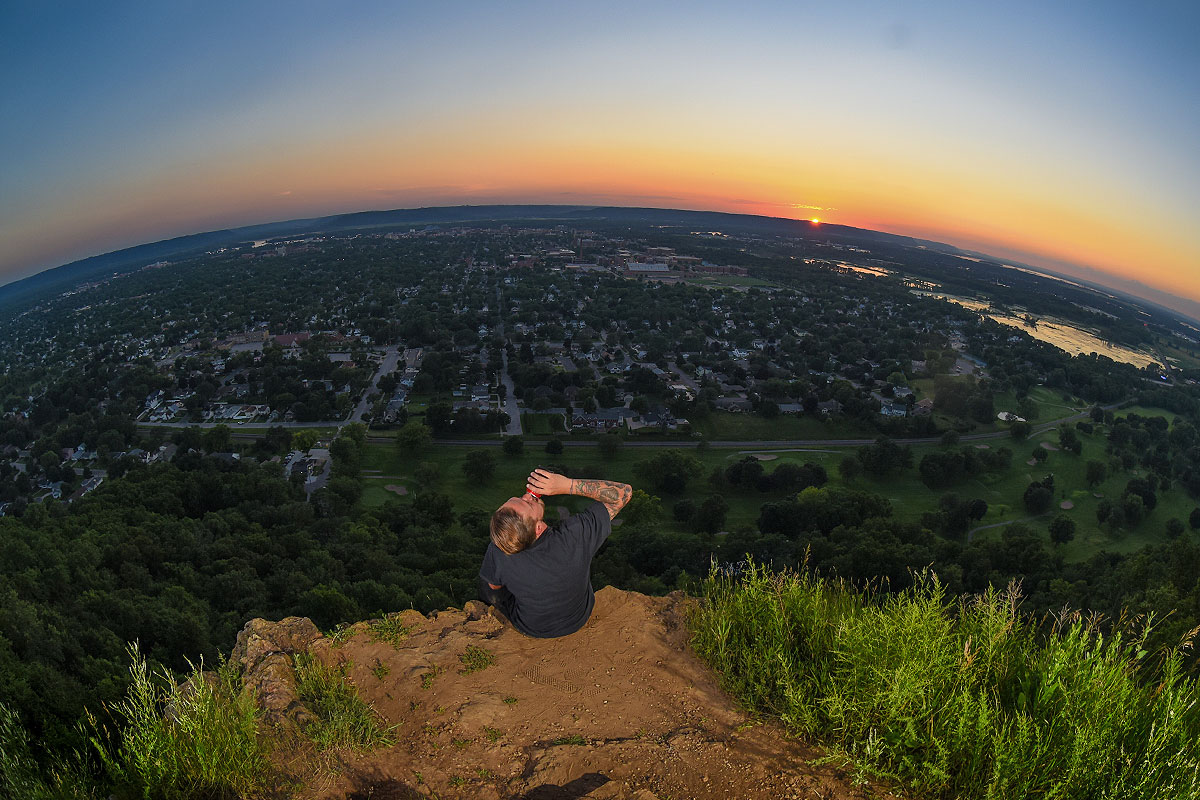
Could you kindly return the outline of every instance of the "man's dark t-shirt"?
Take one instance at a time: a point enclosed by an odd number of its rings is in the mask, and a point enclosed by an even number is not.
[[[526,549],[513,555],[504,554],[494,543],[489,543],[480,572],[480,578],[494,585],[502,585],[512,594],[513,600],[503,609],[515,627],[527,635],[540,638],[553,638],[573,633],[586,623],[594,607],[594,594],[590,581],[590,566],[593,556],[611,533],[611,519],[605,506],[596,501],[583,511],[549,528]]]

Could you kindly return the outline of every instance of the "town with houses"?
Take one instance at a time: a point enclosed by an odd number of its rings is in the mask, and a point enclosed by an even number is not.
[[[4,415],[10,432],[0,454],[8,486],[0,513],[17,501],[70,500],[97,487],[115,461],[170,459],[178,430],[328,429],[354,422],[385,430],[422,415],[437,436],[578,435],[619,432],[624,436],[723,438],[726,418],[815,419],[845,435],[926,434],[935,431],[938,404],[921,383],[941,374],[966,378],[972,387],[988,387],[991,377],[984,346],[1023,340],[1009,329],[985,330],[971,311],[924,296],[932,283],[900,279],[866,248],[830,243],[811,244],[788,259],[789,275],[736,262],[754,241],[713,231],[688,232],[700,255],[630,236],[564,227],[428,228],[343,236],[309,236],[221,249],[180,264],[156,262],[137,272],[91,283],[44,302],[11,320],[3,354],[9,376],[41,374],[19,398],[11,381]],[[70,382],[82,372],[91,378],[78,412],[124,420],[90,442],[42,443],[34,434],[57,381]],[[275,455],[288,477],[299,476],[318,489],[329,459],[305,451]],[[978,421],[996,418],[989,399]],[[246,291],[217,289],[240,279]]]

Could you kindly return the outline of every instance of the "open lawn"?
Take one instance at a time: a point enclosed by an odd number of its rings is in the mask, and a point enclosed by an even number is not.
[[[1200,349],[1195,346],[1180,347],[1170,340],[1160,338],[1155,344],[1155,349],[1162,358],[1166,359],[1169,365],[1186,369],[1192,369],[1200,367]]]
[[[522,429],[526,435],[540,436],[549,436],[555,434],[562,434],[562,415],[555,415],[532,413],[522,413],[521,418]]]
[[[530,471],[540,466],[564,465],[596,477],[626,482],[640,489],[642,484],[634,475],[634,464],[657,453],[659,448],[623,448],[611,459],[605,459],[596,448],[567,448],[559,457],[546,454],[541,445],[528,443],[522,456],[507,456],[498,448],[490,448],[496,457],[496,470],[492,479],[482,486],[471,483],[462,471],[462,463],[473,448],[431,445],[415,457],[404,456],[392,445],[368,445],[363,467],[364,491],[362,502],[370,507],[398,497],[382,488],[387,484],[398,484],[413,489],[419,487],[414,473],[421,462],[437,463],[440,468],[440,480],[433,488],[454,497],[456,510],[479,509],[492,510],[508,498],[524,492],[524,480]],[[676,527],[671,515],[672,505],[685,498],[700,501],[709,494],[708,476],[716,466],[724,468],[753,452],[769,453],[778,457],[763,464],[767,473],[787,461],[819,463],[836,478],[836,465],[842,456],[840,452],[757,451],[728,448],[688,449],[703,465],[702,473],[692,480],[685,495],[661,495],[667,524]],[[781,493],[764,493],[727,488],[722,492],[730,507],[726,528],[755,523],[762,503],[786,497]],[[575,497],[549,503],[551,508],[562,504],[572,511],[581,509],[587,502]]]
[[[738,286],[751,287],[776,286],[780,284],[759,278],[748,276],[726,275],[712,275],[698,278],[688,278],[685,282],[693,285],[706,286],[717,286],[734,287]]]
[[[1023,520],[1049,542],[1048,524],[1061,512],[1076,522],[1075,540],[1058,547],[1066,561],[1083,561],[1102,551],[1128,553],[1164,539],[1166,520],[1175,517],[1185,521],[1197,504],[1178,488],[1159,492],[1159,506],[1135,529],[1108,534],[1096,521],[1096,508],[1104,497],[1117,502],[1128,480],[1142,472],[1127,473],[1105,456],[1105,428],[1101,424],[1092,435],[1080,433],[1083,451],[1080,456],[1050,447],[1046,462],[1029,466],[1033,450],[1044,441],[1057,448],[1057,433],[1051,432],[1020,442],[1006,438],[987,442],[990,448],[1008,447],[1014,454],[1010,468],[999,473],[986,473],[943,490],[931,491],[921,482],[916,468],[925,454],[943,449],[936,444],[914,446],[913,470],[880,481],[863,475],[845,485],[837,470],[841,459],[855,452],[855,447],[774,448],[751,449],[712,447],[687,450],[702,462],[703,472],[691,481],[685,495],[662,495],[666,526],[683,530],[671,517],[672,505],[684,498],[699,502],[710,493],[708,474],[754,452],[775,457],[762,462],[767,473],[786,461],[819,463],[829,473],[829,484],[875,492],[891,500],[897,518],[915,522],[935,507],[942,493],[956,493],[962,500],[981,498],[989,504],[987,515],[975,526],[986,526]],[[470,447],[432,445],[415,457],[404,456],[393,445],[369,445],[365,456],[363,504],[375,506],[399,497],[383,487],[390,483],[418,489],[415,471],[420,462],[437,463],[441,478],[433,488],[453,496],[457,510],[489,510],[524,490],[524,478],[534,467],[564,465],[592,476],[628,482],[640,489],[633,467],[637,462],[651,457],[660,449],[651,447],[625,447],[608,460],[594,447],[571,447],[558,456],[546,455],[541,442],[527,442],[523,456],[505,456],[498,446],[490,448],[496,457],[496,474],[483,487],[470,483],[461,469]],[[726,529],[756,524],[762,503],[782,499],[785,495],[726,487],[722,492],[729,506]],[[1029,482],[1054,475],[1056,496],[1051,511],[1030,520],[1021,498]],[[1109,465],[1109,477],[1097,487],[1088,487],[1085,478],[1087,460],[1098,460]],[[578,511],[585,501],[569,498],[549,504]],[[1158,409],[1132,408],[1121,412],[1173,416]],[[1004,528],[991,528],[975,534],[982,539],[1001,536]],[[845,434],[829,432],[829,427],[821,423],[820,439]],[[1074,507],[1064,510],[1059,506],[1067,500]],[[762,418],[730,416],[750,420]]]
[[[806,416],[783,415],[774,419],[767,419],[757,414],[725,412],[711,412],[708,418],[692,421],[692,430],[711,440],[778,440],[782,439],[805,440],[852,438],[875,439],[879,434],[875,430],[846,421],[834,419],[827,420]]]

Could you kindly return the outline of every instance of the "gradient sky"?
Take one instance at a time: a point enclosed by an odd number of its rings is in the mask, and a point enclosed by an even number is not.
[[[595,203],[723,210],[823,220],[940,240],[1081,274],[1129,289],[1133,280],[1181,299],[1200,301],[1200,13],[1200,4],[1079,2],[777,3],[568,3],[234,2],[57,3],[52,0],[6,0],[0,14],[0,283],[86,256],[185,233],[343,211],[490,202]]]

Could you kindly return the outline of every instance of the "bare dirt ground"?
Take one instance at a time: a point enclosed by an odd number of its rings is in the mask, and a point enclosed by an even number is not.
[[[879,785],[853,784],[846,768],[813,764],[823,753],[788,736],[778,725],[749,718],[718,686],[715,676],[688,649],[682,596],[657,598],[606,588],[597,593],[595,612],[585,627],[571,636],[550,640],[527,639],[481,603],[426,616],[405,611],[401,621],[411,629],[398,646],[374,641],[363,622],[337,647],[324,638],[311,644],[311,651],[325,662],[345,664],[352,683],[394,730],[395,746],[290,766],[307,800],[390,800],[416,797],[551,800],[579,798],[653,800],[692,798],[818,798],[838,800],[895,798]],[[486,649],[495,663],[469,673],[462,660],[469,646]]]

